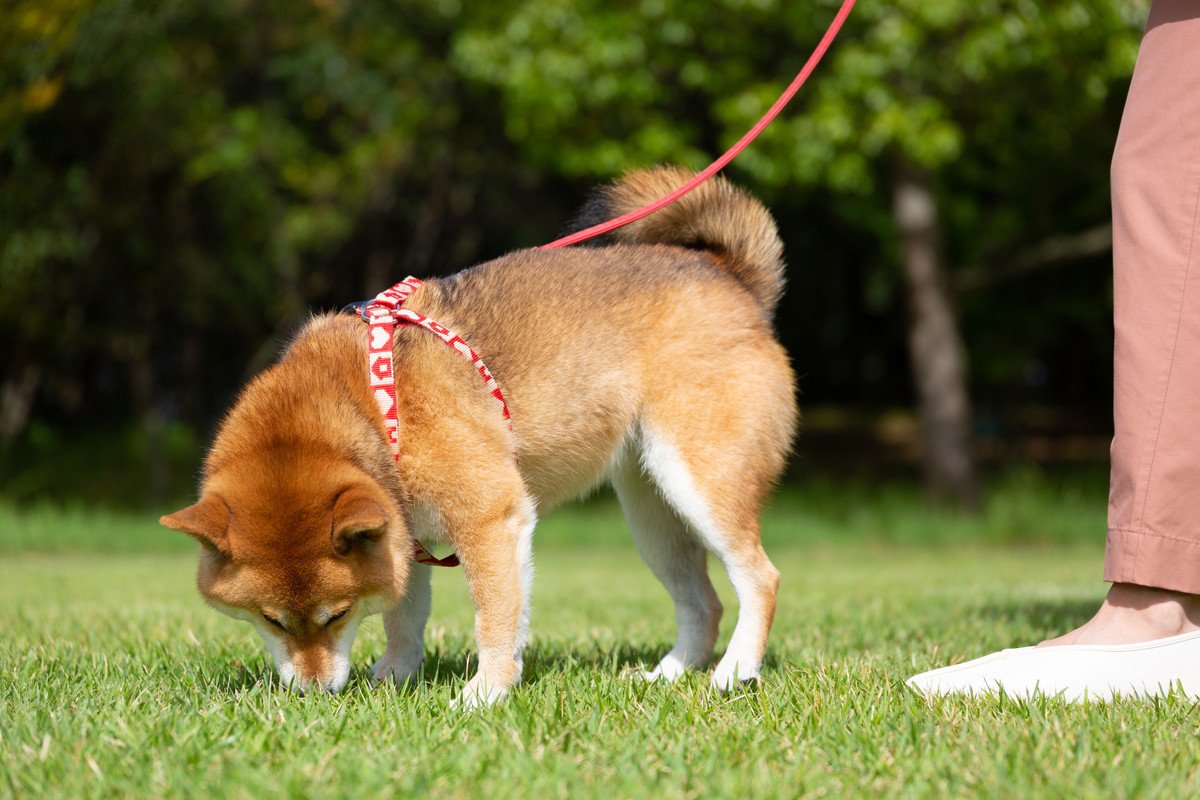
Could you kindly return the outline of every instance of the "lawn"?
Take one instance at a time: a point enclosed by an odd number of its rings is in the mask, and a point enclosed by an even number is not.
[[[1200,789],[1200,717],[1181,699],[1069,707],[1054,701],[952,700],[927,703],[904,690],[903,679],[916,670],[1037,639],[1083,619],[1102,595],[1103,480],[1095,475],[1063,482],[1018,474],[996,483],[986,514],[975,520],[923,508],[908,487],[806,483],[782,493],[768,515],[765,539],[785,579],[763,684],[730,697],[713,694],[701,676],[673,686],[647,685],[632,676],[668,647],[674,627],[667,596],[638,560],[608,497],[550,515],[537,533],[533,636],[524,685],[499,707],[468,715],[447,709],[471,660],[471,614],[460,572],[438,571],[424,680],[412,688],[373,687],[365,670],[384,645],[379,620],[365,624],[355,651],[356,676],[341,696],[299,696],[272,683],[265,652],[248,627],[205,609],[192,586],[193,546],[142,515],[0,506],[0,795],[27,797],[145,796],[256,797],[262,796],[532,798],[550,797],[1045,796],[1188,796]],[[719,582],[727,610],[735,607],[726,582]],[[721,630],[727,638],[734,616],[728,612]]]

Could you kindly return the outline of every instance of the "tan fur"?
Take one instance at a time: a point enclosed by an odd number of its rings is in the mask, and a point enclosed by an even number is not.
[[[705,250],[721,261],[723,269],[744,284],[768,315],[775,309],[784,287],[783,251],[774,220],[760,203],[726,180],[718,177],[705,182],[675,202],[644,218],[614,231],[610,236],[615,241],[631,243],[664,243]],[[675,167],[661,167],[630,174],[598,191],[590,204],[606,218],[615,218],[635,210],[667,194],[690,180],[693,174]]]
[[[704,541],[738,577],[741,604],[756,609],[758,629],[747,625],[747,659],[761,659],[779,577],[759,546],[757,519],[761,503],[783,467],[796,422],[792,373],[768,321],[783,284],[779,242],[769,215],[756,202],[719,179],[683,203],[621,235],[625,242],[599,247],[517,252],[444,279],[431,280],[414,294],[408,305],[456,330],[484,357],[509,399],[520,460],[514,464],[509,435],[474,369],[424,330],[399,328],[394,338],[402,452],[398,470],[392,463],[366,376],[367,325],[347,313],[315,317],[298,335],[279,362],[249,384],[223,424],[207,460],[199,504],[162,520],[205,542],[198,587],[213,603],[258,615],[269,608],[298,620],[287,640],[301,684],[325,681],[329,645],[311,622],[316,609],[369,596],[396,607],[406,592],[417,509],[430,510],[440,524],[444,541],[460,555],[476,608],[479,673],[467,687],[467,701],[495,699],[518,680],[527,577],[520,553],[533,517],[601,482],[651,438],[680,456],[679,485],[703,500],[662,511],[685,522],[681,548]],[[631,175],[606,191],[612,212],[681,176],[673,170]],[[700,558],[678,584],[700,586],[700,627],[715,633],[716,604]],[[700,664],[707,654],[690,653],[687,664]],[[699,241],[707,250],[674,246]],[[624,464],[632,480],[640,468]]]

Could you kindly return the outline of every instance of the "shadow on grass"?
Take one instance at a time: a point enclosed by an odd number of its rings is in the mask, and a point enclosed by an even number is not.
[[[1096,613],[1098,606],[1097,600],[1086,600],[1064,599],[1055,600],[1018,601],[991,603],[979,607],[976,612],[980,617],[1014,623],[1021,623],[1037,631],[1047,632],[1050,636],[1056,633],[1064,633],[1081,625],[1087,621]]]
[[[603,674],[616,674],[635,669],[650,669],[670,648],[669,642],[658,645],[624,645],[608,650],[580,648],[576,653],[569,650],[553,650],[543,647],[531,647],[526,650],[522,683],[534,683],[580,669]],[[398,685],[393,683],[386,684],[402,690],[412,690],[422,686],[459,686],[474,674],[477,663],[474,650],[428,651],[421,670],[413,679]],[[253,665],[234,662],[205,671],[198,681],[207,690],[224,694],[239,694],[268,686],[285,689],[272,666],[265,662]],[[370,667],[362,666],[351,669],[347,690],[373,688],[376,683]]]
[[[621,645],[613,649],[580,648],[576,649],[552,649],[540,646],[531,646],[525,651],[522,683],[532,683],[576,670],[585,670],[603,674],[612,674],[634,669],[650,669],[670,648],[669,642],[657,645]],[[440,685],[461,683],[475,673],[476,657],[474,650],[459,650],[451,652],[438,651],[428,652],[417,683]],[[362,680],[372,680],[369,671],[364,669],[361,673]]]

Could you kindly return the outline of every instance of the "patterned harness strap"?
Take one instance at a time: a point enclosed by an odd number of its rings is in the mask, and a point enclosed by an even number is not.
[[[358,314],[370,324],[368,363],[369,377],[374,397],[382,413],[389,446],[395,461],[399,462],[399,438],[398,409],[394,373],[393,336],[396,325],[413,325],[433,333],[438,339],[472,364],[498,408],[513,441],[514,458],[516,454],[510,412],[500,387],[481,357],[456,333],[432,319],[402,306],[423,282],[411,276],[379,294],[374,300],[350,304],[344,310]],[[439,560],[415,539],[413,558],[417,563],[449,567],[457,566],[460,562],[455,553]]]

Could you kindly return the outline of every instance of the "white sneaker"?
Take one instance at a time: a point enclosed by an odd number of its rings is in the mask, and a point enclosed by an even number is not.
[[[1027,698],[1035,695],[1056,696],[1068,701],[1105,700],[1121,695],[1146,697],[1166,695],[1174,689],[1191,698],[1200,698],[1200,635],[1200,631],[1141,643],[1122,645],[1068,645],[1007,649],[967,662],[922,673],[907,679],[906,685],[926,696],[953,694],[997,694],[1002,691],[1010,697]]]

